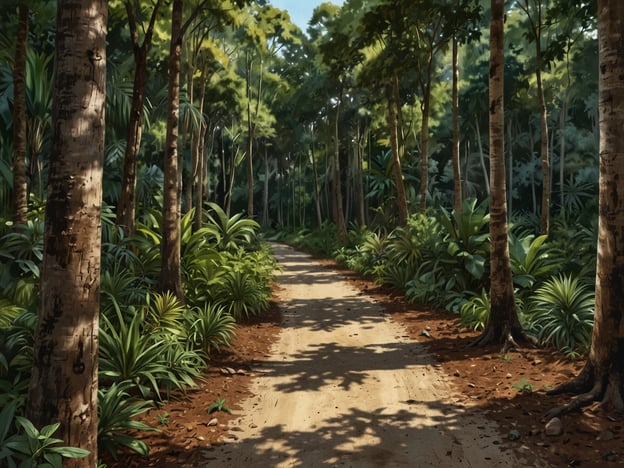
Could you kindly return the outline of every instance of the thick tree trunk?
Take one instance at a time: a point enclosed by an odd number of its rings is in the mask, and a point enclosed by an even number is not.
[[[27,223],[28,197],[28,187],[26,169],[26,138],[27,134],[26,127],[26,58],[28,46],[29,12],[29,6],[24,2],[19,2],[18,9],[18,25],[13,73],[13,205],[13,219],[14,227]]]
[[[458,56],[458,46],[457,39],[453,36],[452,47],[452,61],[453,73],[452,96],[453,120],[453,167],[454,189],[454,209],[456,213],[461,214],[463,200],[461,174],[460,151],[459,124],[459,98],[458,87],[459,79]]]
[[[133,235],[135,227],[136,207],[136,175],[142,135],[143,110],[145,98],[145,89],[147,81],[147,55],[151,46],[152,37],[157,14],[163,0],[158,0],[153,8],[149,24],[145,32],[143,43],[139,44],[139,33],[134,8],[131,2],[126,0],[125,5],[129,23],[130,35],[132,41],[135,64],[135,73],[133,85],[133,92],[129,119],[129,125],[125,153],[120,196],[117,208],[117,225],[124,228],[127,235]]]
[[[397,203],[400,226],[406,226],[408,221],[408,214],[407,199],[404,185],[398,134],[397,110],[400,105],[396,100],[396,93],[394,89],[398,82],[394,79],[392,83],[387,85],[388,119],[390,130],[390,135],[392,154],[392,165],[397,194]]]
[[[53,124],[44,241],[44,255],[41,273],[41,297],[34,349],[34,362],[26,412],[27,416],[38,427],[60,421],[60,433],[53,434],[66,444],[91,451],[87,458],[63,461],[65,467],[96,466],[98,460],[97,445],[98,328],[100,271],[102,175],[105,119],[107,3],[103,0],[86,2],[59,0],[57,9],[56,70],[54,89]]]
[[[181,281],[180,232],[180,214],[178,160],[179,113],[182,25],[183,0],[173,0],[172,25],[170,51],[168,96],[168,110],[164,167],[163,214],[161,249],[161,268],[158,285],[161,291],[169,291],[175,294],[180,300],[184,299]]]
[[[491,0],[492,13],[490,37],[489,94],[490,130],[490,244],[490,289],[491,309],[488,323],[483,333],[476,341],[475,345],[484,345],[494,343],[504,343],[503,351],[516,346],[516,339],[528,340],[528,337],[523,333],[515,306],[513,284],[508,242],[504,140],[504,111],[503,92],[504,70],[503,37],[503,20],[504,0]]]
[[[584,369],[576,379],[555,389],[551,393],[573,392],[579,394],[566,406],[549,411],[548,417],[575,410],[584,405],[600,400],[607,406],[619,411],[624,411],[624,297],[621,293],[624,289],[624,212],[621,207],[624,196],[624,141],[621,136],[624,125],[624,58],[620,48],[624,37],[624,3],[619,0],[598,0],[599,63],[600,186],[599,193],[599,215],[595,310],[595,322],[589,356]]]

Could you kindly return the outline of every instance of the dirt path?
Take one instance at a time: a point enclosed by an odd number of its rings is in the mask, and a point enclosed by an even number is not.
[[[517,459],[511,452],[502,452],[497,445],[500,436],[488,421],[468,415],[463,407],[452,400],[447,382],[421,345],[411,340],[401,326],[389,320],[381,307],[355,289],[335,272],[326,269],[305,255],[285,246],[277,245],[273,249],[284,271],[279,277],[284,323],[284,329],[269,358],[253,371],[257,377],[251,390],[255,396],[246,401],[230,432],[237,440],[214,449],[206,460],[210,465],[228,467],[406,466],[419,467],[511,467],[536,466]]]

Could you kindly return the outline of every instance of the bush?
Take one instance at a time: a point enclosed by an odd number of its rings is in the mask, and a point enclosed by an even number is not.
[[[591,342],[594,312],[594,293],[589,291],[587,287],[579,283],[578,279],[567,275],[563,275],[549,280],[536,291],[534,301],[534,312],[529,318],[531,327],[543,343],[551,344],[562,350],[573,351],[587,351]]]

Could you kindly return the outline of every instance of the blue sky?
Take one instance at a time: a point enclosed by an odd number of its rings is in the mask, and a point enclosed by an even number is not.
[[[321,0],[270,0],[270,2],[274,7],[288,11],[291,18],[292,22],[296,24],[305,32],[307,28],[307,24],[311,17],[315,7],[324,2]],[[337,5],[341,5],[344,0],[326,0]]]

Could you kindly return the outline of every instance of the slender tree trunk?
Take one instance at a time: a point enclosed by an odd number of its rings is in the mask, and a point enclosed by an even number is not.
[[[565,92],[562,101],[560,113],[559,128],[560,147],[559,156],[559,182],[560,204],[561,209],[565,211],[565,193],[564,189],[565,185],[565,169],[566,147],[566,142],[565,129],[567,121],[568,104],[569,86]]]
[[[166,132],[164,172],[163,209],[163,219],[161,249],[161,268],[158,285],[161,291],[169,291],[176,295],[180,300],[185,300],[181,284],[180,221],[178,154],[179,115],[182,29],[183,0],[173,0],[169,70],[167,132]]]
[[[334,129],[334,154],[333,163],[334,207],[334,214],[339,233],[341,244],[346,245],[348,241],[348,235],[343,208],[343,201],[341,177],[340,152],[340,136],[339,132],[340,112],[342,104],[344,83],[341,80],[339,100],[336,106]]]
[[[515,340],[519,338],[528,339],[521,326],[515,306],[513,284],[508,242],[504,140],[504,105],[503,98],[504,64],[503,42],[504,37],[503,20],[504,0],[491,0],[491,11],[489,85],[490,142],[490,182],[491,186],[490,199],[490,288],[491,310],[487,325],[483,333],[476,341],[475,345],[484,345],[492,343],[505,343],[503,350],[517,346]]]
[[[136,211],[136,186],[137,166],[141,143],[142,131],[143,112],[145,97],[145,89],[147,81],[147,56],[150,49],[156,19],[162,0],[159,0],[154,4],[149,24],[145,32],[143,43],[139,45],[138,27],[133,6],[130,0],[125,0],[125,5],[129,23],[130,35],[132,41],[135,65],[135,70],[132,99],[130,112],[128,133],[125,152],[120,197],[117,208],[117,225],[123,227],[127,235],[134,234]]]
[[[481,167],[483,172],[484,179],[486,190],[487,195],[489,196],[491,192],[490,183],[487,166],[485,162],[485,156],[483,148],[483,143],[481,138],[479,122],[477,117],[475,117],[475,130],[479,151]]]
[[[356,175],[357,197],[358,216],[359,226],[366,226],[366,213],[365,196],[363,158],[363,147],[362,140],[363,138],[359,121],[357,125],[356,148],[357,155],[356,164]]]
[[[397,109],[401,104],[395,100],[396,94],[393,89],[397,85],[398,81],[393,79],[393,82],[387,85],[388,118],[389,122],[392,153],[392,165],[395,181],[397,193],[397,201],[399,220],[400,226],[406,226],[408,221],[408,214],[407,199],[403,179],[403,173],[402,169],[399,145],[398,138]]]
[[[264,168],[265,178],[263,188],[263,209],[262,222],[264,226],[269,226],[269,181],[271,173],[270,168],[268,154],[268,148],[269,147],[265,146],[264,151]]]
[[[536,77],[540,115],[540,127],[541,131],[540,140],[540,148],[542,172],[542,179],[541,224],[541,234],[548,234],[550,227],[550,210],[551,188],[551,179],[550,158],[549,154],[547,112],[544,95],[541,72],[542,60],[541,49],[539,45],[539,36],[536,45],[537,60]]]
[[[431,93],[431,83],[432,77],[433,57],[428,64],[427,77],[427,82],[422,86],[423,92],[423,99],[421,107],[422,114],[421,135],[421,173],[420,196],[420,213],[424,215],[426,211],[427,197],[429,189],[428,183],[429,139],[429,120]]]
[[[200,230],[202,223],[204,175],[204,165],[206,138],[208,125],[204,117],[202,117],[192,144],[192,167],[191,180],[189,184],[190,188],[188,195],[188,210],[192,205],[193,189],[194,187],[195,199],[194,228]],[[198,110],[202,116],[204,115],[204,111],[207,79],[204,68],[201,73]],[[190,84],[192,86],[192,78]]]
[[[508,169],[509,177],[509,186],[507,191],[508,195],[507,197],[508,201],[508,212],[513,214],[513,165],[514,161],[513,156],[512,131],[511,117],[510,121],[507,127],[508,140],[507,144],[508,148],[509,160],[509,171]]]
[[[548,412],[549,417],[575,410],[594,401],[601,400],[607,408],[624,411],[624,299],[622,293],[624,289],[624,213],[621,208],[624,197],[624,141],[621,136],[624,124],[624,58],[622,51],[622,42],[624,27],[624,2],[617,0],[598,0],[599,70],[600,179],[599,200],[598,250],[596,278],[595,319],[589,356],[584,368],[576,379],[553,390],[551,394],[570,392],[579,394],[566,405]]]
[[[26,138],[27,134],[26,127],[26,58],[28,46],[29,12],[29,6],[21,0],[18,5],[18,25],[13,72],[13,222],[15,227],[27,223],[28,197],[28,187],[26,169]]]
[[[311,153],[311,158],[313,174],[314,189],[315,201],[316,214],[317,222],[318,227],[321,227],[323,222],[322,217],[321,205],[318,175],[315,152],[314,143],[314,137],[312,138]]]
[[[60,431],[53,435],[62,439],[65,445],[80,447],[91,452],[85,459],[65,459],[63,467],[95,467],[98,460],[97,443],[98,331],[101,239],[101,208],[105,118],[107,2],[94,0],[89,2],[59,0],[57,10],[55,77],[51,152],[44,238],[44,254],[41,272],[41,289],[38,325],[35,333],[34,358],[26,414],[38,428],[60,421]]]
[[[454,189],[454,209],[456,213],[461,214],[463,200],[461,174],[460,151],[459,124],[459,100],[458,85],[459,79],[458,56],[458,45],[456,37],[453,37],[452,44],[452,63],[453,73],[452,96],[453,118],[453,167]]]

